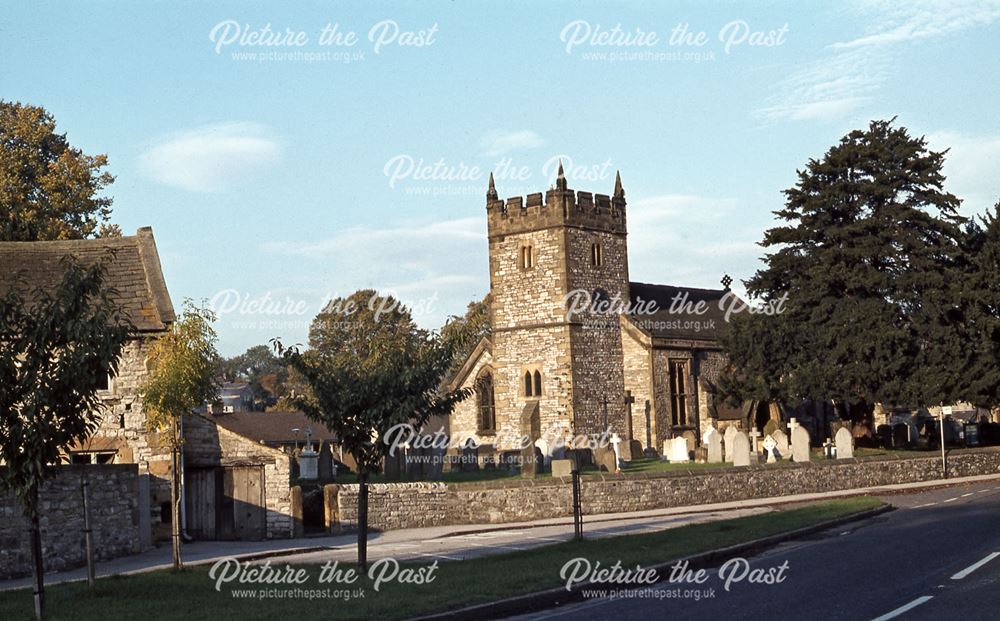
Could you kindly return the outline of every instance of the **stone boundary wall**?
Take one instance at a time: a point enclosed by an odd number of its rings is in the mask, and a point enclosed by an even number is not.
[[[134,463],[109,465],[66,465],[57,467],[56,474],[40,489],[42,543],[45,572],[58,571],[85,565],[84,528],[81,477],[85,473],[89,480],[88,493],[95,559],[99,561],[140,552],[138,468]],[[0,493],[0,580],[29,575],[33,568],[30,545],[30,523],[23,515],[20,504],[12,492]]]
[[[805,493],[814,493],[884,485],[939,480],[941,475],[939,455],[935,457],[816,461],[806,464],[783,463],[779,465],[739,467],[628,475],[594,474],[580,477],[584,515],[649,510]],[[572,497],[569,478],[550,478],[451,484],[439,483],[378,483],[369,486],[369,528],[384,530],[446,525],[516,522],[571,515]],[[1000,473],[1000,449],[984,449],[948,456],[949,476],[956,477]],[[324,496],[332,503],[335,498],[338,522],[330,527],[356,524],[358,484],[328,485]]]

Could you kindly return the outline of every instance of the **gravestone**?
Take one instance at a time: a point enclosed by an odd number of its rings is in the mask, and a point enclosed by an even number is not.
[[[749,466],[751,462],[751,447],[748,437],[743,432],[737,432],[734,437],[733,444],[733,462],[734,466]]]
[[[793,461],[800,463],[806,463],[810,461],[810,439],[808,431],[802,425],[796,425],[792,432],[791,451]]]
[[[610,441],[615,454],[616,463],[615,472],[621,472],[621,466],[623,462],[621,451],[621,447],[623,440],[619,437],[617,433],[612,433]]]
[[[836,449],[836,454],[838,459],[844,459],[853,458],[853,437],[851,431],[846,427],[841,427],[837,432],[835,437]]]
[[[572,475],[573,461],[568,459],[555,459],[551,461],[551,473],[553,477],[568,477]]]
[[[735,426],[731,426],[727,427],[724,436],[725,462],[733,462],[733,443],[736,436],[739,433]]]
[[[763,442],[763,446],[767,456],[767,463],[776,463],[777,461],[775,454],[777,445],[777,443],[772,435],[768,435]]]
[[[467,446],[462,449],[462,472],[474,472],[479,470],[478,457],[478,447],[472,446]]]
[[[402,480],[405,469],[405,455],[402,447],[397,447],[393,455],[385,455],[383,465],[384,478],[388,481],[398,481]]]
[[[876,427],[877,445],[882,448],[892,448],[892,428],[888,425],[883,424]]]
[[[693,431],[690,430],[683,432],[682,437],[686,440],[689,453],[695,450],[697,442],[696,434]]]
[[[910,433],[909,426],[905,423],[897,423],[892,426],[892,448],[897,449],[907,448],[909,445],[909,439]]]
[[[672,463],[685,463],[690,461],[690,456],[687,439],[681,436],[665,442],[664,453],[668,456],[668,460]]]
[[[704,443],[707,447],[707,463],[721,463],[723,460],[722,437],[716,428],[709,428],[703,438]]]
[[[521,476],[527,478],[532,478],[541,472],[542,464],[537,458],[536,454],[537,448],[534,443],[541,436],[541,430],[539,410],[539,404],[536,400],[526,404],[521,413],[520,424],[522,440],[527,440],[527,445],[522,447],[521,454]]]
[[[783,430],[779,429],[770,434],[770,435],[774,440],[776,444],[775,449],[777,452],[776,458],[780,459],[787,459],[790,453],[789,448],[789,442],[788,437]]]
[[[634,439],[622,445],[623,453],[623,459],[629,461],[642,458],[644,456],[642,446],[640,441]]]
[[[614,473],[618,470],[617,459],[616,455],[613,449],[605,446],[596,448],[592,451],[594,462],[599,471]]]
[[[761,434],[756,428],[752,428],[749,434],[752,444],[752,451],[754,455],[758,455],[760,451],[758,441],[761,436]]]

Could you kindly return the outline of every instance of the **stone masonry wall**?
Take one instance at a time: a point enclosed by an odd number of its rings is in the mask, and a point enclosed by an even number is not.
[[[623,357],[624,386],[626,390],[631,392],[634,402],[631,406],[633,429],[632,439],[641,441],[643,448],[647,448],[646,435],[645,402],[650,401],[650,423],[655,420],[651,363],[651,354],[646,344],[639,341],[633,330],[624,325],[621,329]]]
[[[55,476],[40,489],[42,544],[46,571],[59,571],[85,565],[84,530],[81,478],[85,474],[89,483],[88,495],[95,559],[104,560],[140,552],[138,489],[138,472],[135,464],[125,465],[100,465],[58,466]],[[13,493],[2,493],[0,497],[0,580],[31,574],[32,566],[29,529],[30,525]]]
[[[859,460],[836,460],[803,464],[785,463],[777,465],[624,476],[604,474],[584,476],[581,481],[583,510],[586,515],[648,510],[804,493],[816,493],[873,486],[936,480],[940,478],[940,461],[933,456],[909,459]],[[572,515],[571,485],[568,478],[502,481],[463,484],[411,483],[372,485],[369,498],[369,527],[384,530],[439,525],[515,522]],[[952,477],[1000,473],[1000,449],[984,449],[950,456],[949,471]],[[343,523],[357,522],[357,485],[340,485],[337,497],[338,512]]]

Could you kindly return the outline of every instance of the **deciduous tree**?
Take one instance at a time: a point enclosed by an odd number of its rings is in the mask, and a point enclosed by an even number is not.
[[[466,390],[439,391],[441,379],[451,364],[460,343],[419,328],[412,319],[409,310],[390,297],[371,305],[375,291],[364,290],[334,301],[312,321],[308,350],[302,351],[297,347],[284,347],[279,340],[274,342],[279,355],[308,382],[312,393],[295,399],[295,405],[312,419],[324,425],[335,434],[342,447],[354,457],[358,467],[359,499],[358,565],[364,569],[367,565],[367,483],[369,475],[379,472],[391,446],[386,440],[389,430],[399,424],[423,425],[432,415],[449,415],[455,404],[468,395]]]
[[[55,289],[32,288],[27,283],[11,288],[0,301],[0,464],[0,487],[14,492],[31,524],[31,547],[35,570],[35,613],[40,619],[44,609],[43,567],[41,538],[39,489],[68,447],[87,438],[99,424],[102,405],[97,392],[109,376],[116,374],[122,349],[132,333],[131,323],[103,285],[110,254],[105,260],[86,267],[69,257],[62,261],[63,277]]]
[[[197,407],[214,398],[217,393],[215,378],[218,354],[215,346],[217,337],[212,325],[216,317],[211,311],[186,299],[182,315],[170,326],[170,331],[155,342],[149,353],[150,372],[140,389],[149,429],[166,434],[171,451],[171,488],[173,563],[174,571],[182,569],[180,532],[179,453],[183,441],[180,435],[180,421]]]

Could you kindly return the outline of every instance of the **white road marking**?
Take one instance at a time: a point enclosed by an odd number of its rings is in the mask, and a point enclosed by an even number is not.
[[[964,578],[973,572],[998,556],[1000,556],[1000,552],[994,552],[977,562],[950,577],[953,580],[959,580]]]
[[[964,498],[965,497],[971,496],[975,493],[973,492],[968,492],[970,493],[963,494],[960,496]]]
[[[983,490],[979,490],[978,493],[986,493],[992,490],[986,489],[981,489]]]
[[[916,607],[925,603],[933,598],[933,596],[922,596],[901,607],[872,620],[875,621],[886,621],[895,618]]]
[[[943,501],[945,503],[953,502],[954,501],[958,500],[958,498],[956,496],[955,498],[951,498]]]
[[[912,508],[923,508],[937,505],[939,503],[935,502],[929,502],[931,503],[927,503],[915,506]]]

